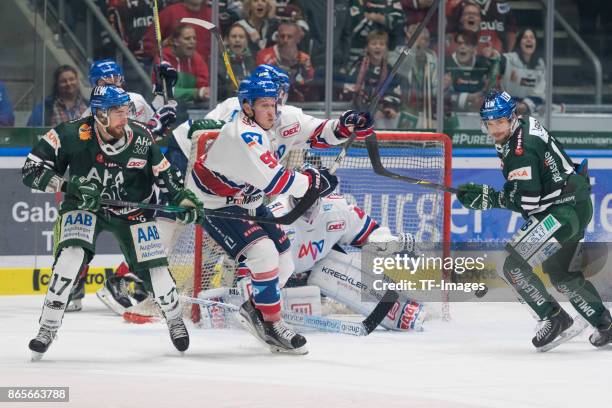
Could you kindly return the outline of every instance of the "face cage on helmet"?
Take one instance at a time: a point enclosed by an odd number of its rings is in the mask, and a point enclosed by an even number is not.
[[[124,84],[124,79],[123,75],[113,75],[115,74],[107,76],[99,77],[96,79],[96,86],[100,85],[97,85],[98,81],[103,80],[104,84],[100,86],[108,86],[111,85],[121,88],[122,88]]]

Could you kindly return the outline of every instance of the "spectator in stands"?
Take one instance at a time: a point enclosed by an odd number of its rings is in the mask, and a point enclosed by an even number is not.
[[[235,23],[241,19],[243,5],[242,0],[219,0],[219,25],[222,33],[227,33],[230,27]],[[207,0],[207,3],[212,11],[212,6],[213,0]]]
[[[537,40],[533,29],[528,28],[520,32],[517,38],[517,44],[513,52],[505,53],[501,61],[501,87],[517,100],[517,112],[520,114],[531,114],[538,113],[544,102],[546,84],[545,79],[545,63],[540,52],[537,47]]]
[[[204,0],[185,0],[181,3],[173,4],[162,10],[159,14],[161,35],[164,40],[170,37],[181,23],[181,19],[187,17],[202,19],[207,21],[211,21],[211,12],[210,7],[204,4]],[[199,26],[194,26],[196,34],[197,48],[198,53],[206,62],[210,56],[210,45],[211,39],[209,31]],[[150,24],[143,38],[143,45],[145,54],[151,58],[157,58],[157,42],[155,38],[154,24]]]
[[[367,110],[370,103],[377,91],[388,75],[391,69],[388,60],[388,46],[389,36],[385,31],[375,30],[368,34],[365,56],[356,62],[348,71],[348,81],[344,84],[341,100],[353,101],[351,105],[355,110]],[[393,120],[398,116],[401,100],[398,77],[394,77],[383,96],[386,103],[381,104],[378,111],[374,113],[376,120],[383,119]]]
[[[6,87],[4,82],[0,81],[0,126],[5,126],[7,127],[14,126],[15,120],[13,109],[13,107],[9,98]]]
[[[174,90],[174,96],[179,104],[177,116],[177,122],[186,119],[186,107],[209,99],[209,72],[207,64],[197,50],[197,40],[196,29],[190,24],[180,24],[175,30],[172,35],[170,45],[163,48],[163,58],[165,62],[169,62],[178,72],[178,78]]]
[[[364,49],[366,48],[368,35],[373,31],[385,31],[388,35],[388,44],[391,49],[394,48],[399,39],[403,36],[401,31],[404,24],[404,14],[402,8],[401,0],[352,0],[350,8],[352,33],[351,44],[349,59],[349,64],[352,65],[363,56]]]
[[[514,15],[509,4],[505,1],[493,0],[463,0],[453,8],[449,10],[449,31],[457,33],[460,30],[469,30],[478,33],[478,53],[488,58],[493,57],[493,50],[500,54],[511,50],[515,47],[517,29]],[[451,52],[455,49],[449,50],[447,48],[447,52]]]
[[[255,56],[252,55],[248,46],[248,34],[242,25],[234,23],[229,29],[227,37],[225,39],[227,45],[231,67],[238,83],[243,79],[248,76],[255,66]],[[223,100],[236,95],[236,91],[222,59],[219,64],[219,94],[218,99]]]
[[[291,86],[288,101],[295,102],[303,102],[309,99],[309,85],[314,76],[314,70],[310,60],[310,56],[298,49],[298,45],[301,34],[300,29],[295,22],[282,22],[278,28],[278,44],[264,49],[258,52],[256,61],[258,65],[263,64],[268,64],[278,66],[287,72],[291,81]]]
[[[244,0],[243,7],[243,12],[244,18],[238,22],[245,28],[249,36],[249,47],[253,55],[266,48],[273,44],[273,36],[277,29],[278,23],[275,18],[276,12],[274,0]]]
[[[80,118],[82,114],[88,107],[88,100],[82,96],[80,86],[78,72],[74,67],[67,65],[62,65],[54,71],[53,78],[53,90],[51,95],[34,107],[26,125],[29,126],[50,126],[52,127],[64,122]]]
[[[444,79],[445,89],[455,111],[478,111],[481,105],[483,96],[491,85],[495,83],[494,76],[494,72],[497,61],[489,59],[477,54],[477,37],[475,33],[471,31],[460,31],[455,35],[456,51],[452,53],[446,64],[445,70],[446,72]]]
[[[301,35],[299,44],[300,50],[310,54],[311,49],[310,36],[310,28],[308,23],[304,18],[304,14],[301,7],[296,0],[276,0],[276,19],[280,25],[281,22],[293,22],[297,24],[301,31]],[[273,41],[277,42],[277,35],[276,32],[273,36]]]

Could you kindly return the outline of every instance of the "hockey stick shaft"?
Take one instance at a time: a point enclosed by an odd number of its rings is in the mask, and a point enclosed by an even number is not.
[[[440,0],[436,0],[436,2],[431,6],[422,22],[419,25],[402,51],[398,59],[393,66],[391,70],[383,82],[378,88],[374,97],[371,101],[367,111],[373,114],[381,99],[396,75],[399,69],[409,54],[416,41],[432,17],[438,7]],[[354,131],[353,131],[347,141],[342,145],[342,149],[330,167],[330,171],[333,175],[336,172],[351,146],[354,142],[357,136]]]
[[[308,315],[287,311],[282,311],[281,314],[283,319],[287,322],[294,325],[316,329],[318,330],[360,336],[364,336],[369,334],[362,322],[351,322],[338,319],[334,319],[325,317]],[[240,307],[230,304],[204,299],[183,296],[182,299],[188,302],[206,306],[212,306],[219,307],[230,312],[238,312]]]
[[[439,191],[453,193],[459,192],[456,188],[450,187],[425,180],[402,175],[388,171],[383,165],[381,159],[375,133],[366,138],[365,142],[368,153],[374,172],[379,175],[421,186]]]
[[[223,61],[226,68],[231,81],[234,86],[235,90],[238,90],[238,84],[229,59],[229,53],[226,46],[216,25],[212,23],[205,20],[194,18],[189,17],[181,18],[181,23],[188,23],[192,24],[197,25],[211,32],[216,38],[219,44],[220,49],[222,52]]]
[[[265,223],[285,225],[289,225],[296,221],[318,198],[318,194],[313,190],[309,190],[294,208],[294,209],[285,215],[280,217],[264,217],[214,210],[205,210],[205,216],[210,217],[241,220],[244,221],[251,221],[261,223]],[[180,213],[189,210],[189,208],[178,206],[167,205],[150,203],[108,199],[102,198],[100,204],[115,207],[128,207],[162,211],[172,213]]]
[[[157,43],[157,48],[160,64],[163,62],[162,47],[161,29],[160,25],[158,4],[157,0],[154,0],[153,7],[155,35]],[[162,82],[164,103],[168,103],[168,91],[166,82],[163,78],[159,78]]]

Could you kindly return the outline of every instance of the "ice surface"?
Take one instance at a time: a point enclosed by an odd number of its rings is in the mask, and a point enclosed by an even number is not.
[[[588,342],[586,333],[548,353],[536,353],[530,342],[535,322],[522,306],[512,303],[451,304],[452,322],[426,321],[426,331],[420,333],[376,332],[364,338],[322,333],[307,333],[310,352],[307,356],[272,355],[247,333],[239,330],[203,330],[190,326],[191,348],[182,356],[172,347],[165,324],[131,325],[111,313],[92,295],[87,295],[82,312],[66,314],[59,336],[41,361],[32,364],[27,344],[38,330],[37,322],[43,298],[38,296],[0,297],[0,386],[70,386],[70,404],[49,404],[44,406],[99,407],[179,407],[288,407],[409,407],[413,408],[522,407],[571,407],[610,406],[609,388],[612,383],[612,346],[606,350],[596,350]],[[28,405],[0,403],[0,407]]]

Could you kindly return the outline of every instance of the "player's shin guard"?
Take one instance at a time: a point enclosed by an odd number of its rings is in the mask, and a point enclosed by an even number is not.
[[[72,286],[81,268],[85,261],[85,251],[79,247],[69,247],[61,250],[53,268],[53,273],[47,293],[45,298],[41,315],[39,321],[41,326],[36,337],[30,341],[29,347],[32,352],[32,360],[39,360],[46,351],[52,342],[61,324]]]
[[[503,268],[503,274],[506,279],[514,288],[520,297],[536,314],[541,320],[551,315],[556,309],[560,309],[558,302],[549,294],[540,278],[535,274],[530,266],[516,255],[510,254],[506,259]]]
[[[85,260],[85,252],[83,248],[77,247],[68,247],[61,250],[53,268],[53,272],[43,306],[42,314],[39,321],[41,325],[51,330],[56,330],[60,327],[64,313],[72,287]]]
[[[149,269],[151,284],[155,301],[161,309],[166,320],[172,342],[177,349],[182,352],[186,350],[189,346],[189,335],[186,327],[183,321],[179,298],[175,283],[167,267],[163,266]]]
[[[278,267],[270,271],[256,274],[252,273],[251,283],[253,294],[253,302],[255,306],[262,313],[263,321],[278,321],[281,317],[281,309],[279,284]]]

